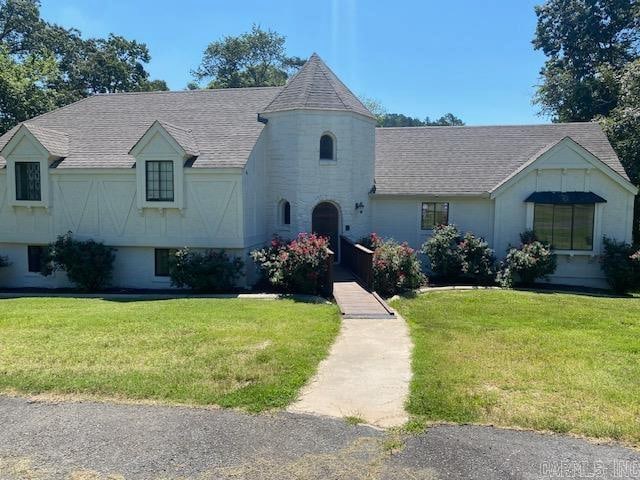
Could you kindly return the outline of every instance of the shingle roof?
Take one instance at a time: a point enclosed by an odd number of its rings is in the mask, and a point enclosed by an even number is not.
[[[422,127],[376,128],[376,194],[431,194],[435,195],[476,194],[487,193],[523,165],[565,137],[569,137],[592,153],[628,181],[626,173],[600,126],[596,123],[568,123],[541,125],[465,127]]]
[[[46,129],[65,133],[69,140],[68,155],[56,168],[131,168],[135,160],[127,153],[155,120],[176,126],[171,135],[180,135],[179,131],[191,130],[190,135],[200,151],[193,167],[240,167],[244,166],[264,125],[257,121],[257,113],[279,93],[282,87],[252,88],[98,95],[88,98],[28,121],[29,128]],[[0,137],[0,149],[5,145],[15,128]],[[0,157],[0,167],[4,166],[5,160]],[[181,138],[180,142],[190,142],[185,138]]]
[[[69,136],[65,133],[38,126],[31,123],[24,123],[24,124],[16,126],[3,135],[0,139],[0,149],[1,151],[22,126],[28,130],[52,156],[59,157],[67,157],[69,148]],[[3,161],[0,156],[0,167]]]
[[[292,77],[282,90],[261,113],[303,109],[310,110],[328,110],[347,111],[374,118],[372,114],[362,103],[337,77],[315,52],[296,75]]]
[[[148,131],[156,124],[160,125],[178,144],[189,157],[197,157],[199,154],[199,149],[190,129],[186,129],[163,121],[155,121],[147,130]],[[142,137],[135,143],[137,144],[146,134],[146,130]],[[133,150],[133,146],[131,150]]]

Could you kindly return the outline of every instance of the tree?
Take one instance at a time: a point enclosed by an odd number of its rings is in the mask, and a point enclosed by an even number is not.
[[[20,121],[96,93],[135,91],[166,90],[167,86],[163,80],[150,80],[146,67],[150,59],[149,51],[145,44],[111,34],[105,39],[99,38],[83,39],[77,29],[68,29],[46,22],[40,18],[39,0],[0,0],[0,59],[3,68],[0,77],[2,92],[0,118],[0,135]]]
[[[285,52],[285,37],[271,30],[263,30],[258,26],[254,24],[251,31],[235,37],[227,36],[221,40],[213,42],[205,49],[201,65],[192,73],[197,81],[209,80],[208,88],[228,88],[274,86],[284,85],[289,76],[304,64],[304,60],[298,57],[288,57]]]
[[[5,132],[18,123],[55,108],[58,102],[58,94],[53,86],[59,78],[59,73],[56,62],[52,55],[41,55],[31,54],[25,57],[22,62],[18,62],[9,55],[5,47],[0,47],[0,132]]]
[[[541,71],[542,82],[533,101],[541,106],[543,113],[550,115],[554,121],[599,121],[633,182],[637,185],[640,181],[640,110],[640,53],[638,49],[640,38],[640,2],[636,0],[547,0],[546,4],[536,7],[538,22],[533,45],[548,57]],[[640,201],[636,198],[634,238],[640,239]]]
[[[552,115],[556,121],[589,121],[597,115],[607,115],[616,105],[618,92],[614,73],[638,57],[637,45],[639,31],[638,0],[549,0],[544,4],[536,7],[537,25],[533,46],[548,57],[541,71],[542,83],[539,87],[535,100],[542,108],[543,112]]]
[[[378,127],[402,127],[425,126],[461,126],[465,124],[462,120],[451,113],[448,113],[434,121],[427,117],[423,120],[397,113],[389,113],[381,102],[372,98],[364,96],[359,96],[362,102],[376,118]]]

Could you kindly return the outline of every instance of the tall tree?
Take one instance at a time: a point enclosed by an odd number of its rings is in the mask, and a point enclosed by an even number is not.
[[[56,62],[52,55],[43,56],[34,54],[27,55],[20,63],[11,57],[5,47],[0,47],[0,132],[6,131],[18,123],[55,108],[58,102],[58,93],[53,86],[59,77],[59,73]]]
[[[616,105],[618,90],[614,73],[638,57],[639,24],[640,22],[638,0],[549,0],[544,4],[536,7],[537,27],[533,44],[535,48],[543,51],[547,59],[541,71],[542,81],[535,99],[545,113],[552,115],[557,121],[588,121],[599,115],[607,115]]]
[[[283,85],[291,74],[304,64],[304,60],[298,57],[290,57],[285,54],[285,37],[271,30],[264,30],[253,24],[251,31],[237,36],[226,36],[221,40],[213,42],[205,49],[201,64],[193,73],[194,79],[199,82],[205,80],[209,81],[208,88],[227,88],[273,86]]]
[[[541,71],[541,82],[534,100],[554,121],[600,121],[608,137],[635,185],[640,184],[640,75],[640,0],[547,0],[543,5],[536,7],[537,27],[533,44],[535,48],[543,51],[547,59]],[[634,237],[640,241],[640,201],[637,196],[636,201]]]
[[[34,115],[96,93],[134,91],[167,90],[166,82],[159,80],[150,80],[146,67],[150,59],[147,45],[112,34],[105,38],[82,39],[80,32],[75,29],[68,29],[48,23],[40,18],[39,0],[0,0],[0,47],[2,51],[2,63],[8,68],[0,70],[0,80],[6,92],[14,90],[20,102],[2,99],[0,134],[17,122],[22,121]],[[27,89],[19,79],[32,79],[33,83]]]

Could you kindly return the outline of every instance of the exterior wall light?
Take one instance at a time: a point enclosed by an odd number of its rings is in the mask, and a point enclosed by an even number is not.
[[[359,202],[355,204],[355,209],[360,212],[358,213],[363,213],[364,208],[364,204],[363,202]]]

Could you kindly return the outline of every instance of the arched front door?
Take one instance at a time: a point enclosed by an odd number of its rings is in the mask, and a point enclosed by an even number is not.
[[[335,254],[336,262],[339,257],[339,229],[340,221],[338,208],[333,203],[327,202],[321,202],[313,209],[312,216],[312,232],[318,235],[324,236],[330,239],[330,248]]]

